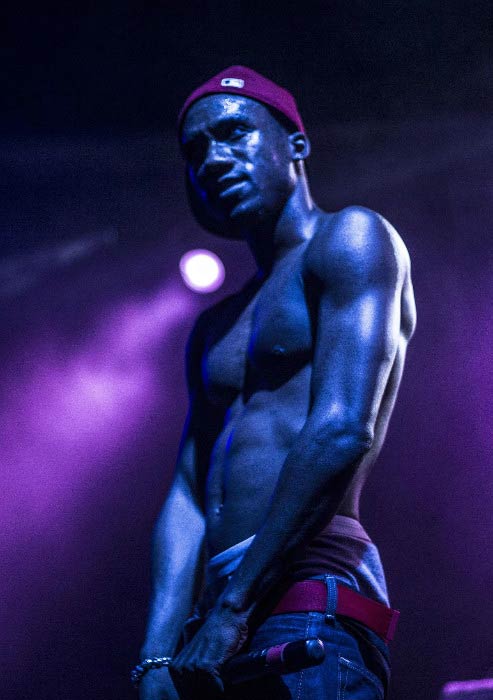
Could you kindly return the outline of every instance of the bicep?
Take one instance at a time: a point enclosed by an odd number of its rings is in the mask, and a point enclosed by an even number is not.
[[[371,440],[376,419],[400,341],[402,288],[406,273],[406,260],[401,249],[403,245],[394,229],[379,215],[360,207],[349,207],[333,219],[331,227],[314,248],[310,263],[319,290],[311,389],[312,415],[317,427],[327,427],[335,431],[351,431]]]
[[[182,434],[179,447],[175,473],[175,481],[180,480],[187,485],[194,494],[197,490],[197,436],[193,426],[193,406],[190,404]]]
[[[203,348],[203,317],[199,316],[188,338],[185,354],[185,373],[189,400],[187,413],[180,441],[174,479],[172,488],[179,488],[183,491],[187,491],[196,503],[200,503],[199,468],[200,444],[200,408],[202,389],[201,371],[200,367]]]
[[[202,361],[205,350],[208,329],[211,322],[210,315],[206,309],[198,318],[190,335],[186,349],[186,375],[189,398],[189,406],[180,443],[176,474],[186,482],[198,506],[203,510],[205,486],[211,451],[222,417],[222,412],[211,404],[207,397],[202,374]]]
[[[389,374],[398,348],[400,332],[400,296],[397,289],[383,284],[374,285],[338,304],[330,293],[323,294],[319,304],[315,350],[311,387],[313,412],[320,421],[338,424],[342,427],[355,426],[372,432]]]

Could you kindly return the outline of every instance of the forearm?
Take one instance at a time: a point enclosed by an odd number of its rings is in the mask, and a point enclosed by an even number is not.
[[[195,593],[201,576],[201,554],[205,529],[203,516],[179,484],[172,488],[157,523],[153,540],[153,588],[145,640],[141,650],[141,656],[172,655],[176,647],[183,625],[191,610]]]
[[[250,615],[272,587],[280,580],[297,548],[305,544],[322,529],[336,513],[357,468],[368,448],[363,439],[350,436],[335,435],[331,438],[322,437],[308,425],[301,432],[294,446],[288,454],[280,474],[267,516],[239,567],[231,579],[221,599],[221,605]]]

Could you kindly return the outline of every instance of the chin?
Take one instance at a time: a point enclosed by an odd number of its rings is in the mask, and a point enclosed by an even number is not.
[[[260,211],[259,203],[251,199],[247,199],[236,203],[227,210],[224,209],[220,212],[216,211],[210,218],[206,227],[210,231],[225,238],[236,239],[244,239],[243,231],[248,228],[257,224],[262,217]],[[204,220],[201,224],[204,225]]]
[[[241,226],[242,228],[251,227],[260,224],[265,221],[271,219],[274,213],[269,210],[264,201],[260,198],[250,198],[239,202],[230,211],[228,219],[231,225],[236,227]]]
[[[244,198],[228,207],[222,207],[221,209],[204,207],[202,203],[198,206],[193,206],[192,210],[197,221],[204,229],[224,239],[239,240],[245,240],[245,231],[259,225],[264,221],[272,218],[272,214],[267,209],[263,200],[259,197],[252,196]],[[192,200],[191,204],[197,204],[199,200]]]

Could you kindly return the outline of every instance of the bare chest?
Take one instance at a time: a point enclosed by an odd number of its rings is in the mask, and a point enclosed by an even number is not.
[[[312,347],[312,325],[299,264],[294,263],[276,271],[251,298],[237,300],[227,311],[210,334],[202,364],[204,383],[209,400],[216,404],[230,403],[242,391],[247,396],[261,389],[274,389],[286,381],[311,359]]]

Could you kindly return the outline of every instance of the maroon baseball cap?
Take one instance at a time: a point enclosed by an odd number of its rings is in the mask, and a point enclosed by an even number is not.
[[[299,131],[305,133],[305,129],[294,98],[290,92],[253,70],[243,66],[232,66],[217,74],[195,90],[189,95],[180,111],[178,118],[178,132],[180,133],[182,124],[186,113],[193,103],[207,95],[221,93],[242,95],[256,100],[273,108],[281,113],[297,127]]]

